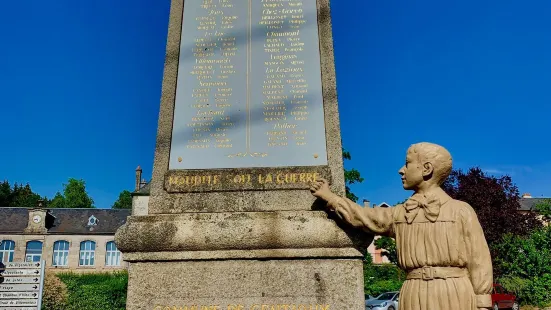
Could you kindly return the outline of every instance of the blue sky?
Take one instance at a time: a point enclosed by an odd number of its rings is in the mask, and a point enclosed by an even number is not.
[[[353,187],[357,195],[375,202],[394,203],[410,195],[402,189],[397,171],[403,164],[407,147],[414,142],[429,141],[445,145],[454,157],[456,168],[480,167],[490,173],[511,175],[521,192],[529,192],[535,196],[551,196],[551,122],[549,117],[551,113],[551,35],[550,2],[543,0],[524,2],[508,0],[415,1],[332,0],[337,75],[343,142],[354,158],[346,166],[358,169],[366,179],[363,184]],[[84,179],[97,207],[110,207],[122,189],[133,189],[135,167],[141,165],[147,178],[151,176],[160,96],[169,7],[168,0],[67,1],[48,1],[7,1],[0,12],[0,119],[3,129],[0,152],[0,178],[16,182],[29,182],[35,191],[52,197],[70,177]]]

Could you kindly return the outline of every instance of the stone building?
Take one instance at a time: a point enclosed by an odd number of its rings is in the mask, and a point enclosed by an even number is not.
[[[0,208],[0,262],[16,262],[45,260],[47,269],[59,271],[104,271],[126,269],[127,265],[114,242],[114,234],[119,227],[124,224],[132,210],[96,209],[52,209]]]

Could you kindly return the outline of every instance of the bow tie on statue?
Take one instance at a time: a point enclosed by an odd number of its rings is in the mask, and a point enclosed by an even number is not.
[[[406,210],[405,216],[408,223],[411,224],[419,212],[420,209],[423,209],[425,217],[431,222],[435,222],[438,218],[440,211],[441,204],[439,199],[433,195],[429,195],[415,194],[406,201],[404,205]]]

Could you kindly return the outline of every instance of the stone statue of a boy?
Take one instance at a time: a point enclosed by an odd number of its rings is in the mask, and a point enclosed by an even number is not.
[[[404,188],[415,192],[403,205],[392,208],[363,208],[348,199],[339,197],[330,191],[327,181],[321,180],[312,185],[311,191],[313,195],[326,201],[329,210],[334,211],[343,219],[351,225],[378,234],[395,238],[399,264],[407,273],[407,279],[402,287],[399,302],[399,310],[468,310],[487,309],[492,307],[491,294],[493,277],[490,252],[477,216],[469,204],[453,199],[444,192],[440,186],[450,174],[452,167],[452,158],[449,152],[441,146],[429,143],[417,143],[408,149],[405,165],[399,170]]]

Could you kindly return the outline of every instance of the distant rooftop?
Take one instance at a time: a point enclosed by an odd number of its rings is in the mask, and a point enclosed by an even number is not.
[[[148,183],[144,183],[141,185],[139,190],[133,192],[132,195],[135,196],[149,196],[150,192],[150,182],[146,182]]]
[[[66,209],[58,208],[60,209],[48,209],[48,217],[52,220],[46,222],[49,234],[100,234],[114,234],[118,228],[126,222],[126,218],[131,215],[131,209]],[[13,233],[22,233],[27,226],[29,219],[29,209],[25,208],[0,208],[0,234]]]
[[[519,200],[520,206],[519,210],[524,211],[535,211],[535,206],[540,203],[544,202],[545,199],[551,199],[549,198],[543,198],[545,197],[538,198],[534,198],[528,194],[524,194],[520,200],[520,202]]]

